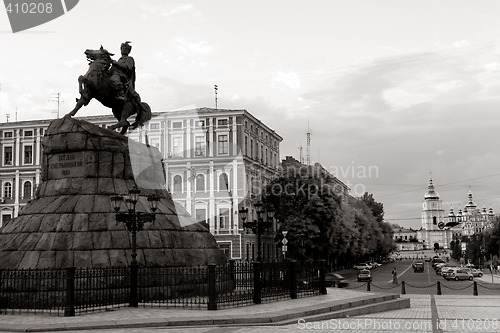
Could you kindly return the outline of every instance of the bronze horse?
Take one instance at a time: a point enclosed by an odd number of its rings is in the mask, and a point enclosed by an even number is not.
[[[86,49],[85,54],[89,63],[89,68],[86,74],[78,77],[80,98],[76,99],[77,103],[74,109],[65,116],[69,117],[74,116],[81,107],[87,105],[94,98],[101,102],[103,105],[112,109],[113,114],[118,121],[118,123],[109,127],[112,130],[121,127],[120,134],[125,134],[129,127],[135,129],[151,119],[151,109],[147,103],[137,101],[131,92],[127,88],[126,101],[116,100],[116,92],[108,82],[114,68],[110,68],[113,55],[101,46],[99,50]],[[134,123],[130,124],[127,119],[134,114],[137,114]]]

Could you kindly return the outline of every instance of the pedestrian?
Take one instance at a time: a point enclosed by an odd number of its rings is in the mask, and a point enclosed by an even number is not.
[[[392,275],[393,281],[392,283],[396,285],[398,284],[398,280],[397,271],[395,267],[392,271]]]

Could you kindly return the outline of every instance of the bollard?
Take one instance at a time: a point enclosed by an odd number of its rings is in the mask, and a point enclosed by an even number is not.
[[[474,281],[473,286],[473,296],[478,296],[478,294],[477,281]]]
[[[401,294],[406,294],[405,286],[405,282],[403,281],[402,280],[401,287]]]
[[[437,283],[437,295],[442,295],[441,290],[441,285],[439,280]]]
[[[367,281],[367,291],[371,291],[371,279]]]

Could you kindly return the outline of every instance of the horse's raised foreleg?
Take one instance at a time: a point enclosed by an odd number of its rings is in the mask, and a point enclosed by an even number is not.
[[[85,89],[83,82],[83,76],[79,76],[78,79],[79,88],[79,92],[81,96],[79,99],[77,97],[76,101],[77,103],[72,111],[65,115],[65,117],[71,117],[75,115],[81,107],[88,104],[90,101],[90,95],[87,89]]]

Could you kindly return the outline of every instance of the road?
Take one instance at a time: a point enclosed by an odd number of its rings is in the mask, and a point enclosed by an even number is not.
[[[382,291],[402,293],[402,283],[404,280],[405,286],[405,292],[409,294],[423,294],[438,295],[438,282],[440,283],[441,295],[473,295],[474,291],[474,281],[447,281],[441,276],[436,274],[430,262],[424,262],[424,273],[417,273],[413,271],[412,266],[413,260],[403,260],[372,269],[372,282],[370,286],[371,291]],[[478,295],[500,295],[500,285],[489,282],[488,274],[481,279],[476,278]],[[349,288],[362,290],[366,290],[366,282],[357,282],[356,278],[357,270],[352,269],[341,272],[349,280]],[[392,272],[393,267],[397,269],[399,285],[392,285]]]

